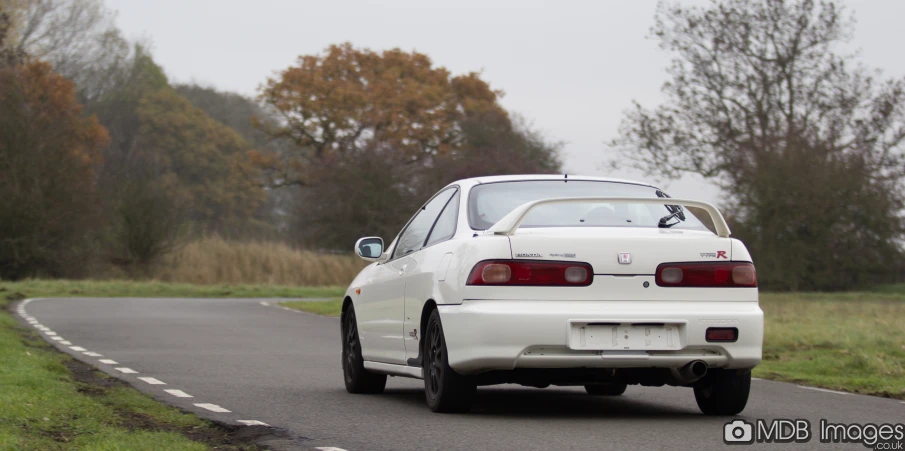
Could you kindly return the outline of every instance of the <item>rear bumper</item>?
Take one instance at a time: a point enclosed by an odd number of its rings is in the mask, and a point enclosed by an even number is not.
[[[752,368],[762,360],[763,314],[757,302],[619,301],[547,301],[473,300],[457,305],[438,305],[446,339],[450,366],[462,374],[475,374],[493,370],[508,370],[518,368],[678,368],[694,360],[704,360],[710,367],[729,368]],[[681,343],[675,350],[623,351],[572,349],[570,345],[573,324],[582,322],[629,323],[668,323],[680,325]],[[730,343],[707,343],[704,331],[709,327],[736,327],[739,331],[738,341]]]

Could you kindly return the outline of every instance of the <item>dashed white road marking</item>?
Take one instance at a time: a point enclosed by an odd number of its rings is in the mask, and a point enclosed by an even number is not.
[[[270,306],[270,302],[260,301],[260,305],[265,306]]]
[[[54,336],[50,338],[52,339],[50,340],[59,341],[64,341],[64,338],[59,336]]]
[[[138,372],[129,368],[125,367],[121,367],[123,368],[115,368],[115,370],[122,372],[120,373],[129,374],[137,374]]]
[[[237,420],[238,423],[249,426],[257,425],[262,426],[267,426],[269,427],[270,425],[257,420]]]
[[[86,351],[82,354],[92,357],[103,357],[103,355],[95,352]]]
[[[806,389],[816,391],[828,393],[830,393],[842,395],[851,395],[851,393],[849,393],[820,388],[815,387],[799,386],[797,387],[799,388]]]
[[[315,449],[322,451],[347,451],[343,449],[335,447],[316,447]]]
[[[171,389],[167,389],[169,390],[163,390],[167,393],[176,397],[183,398],[192,398],[193,396],[188,394],[181,390]]]
[[[104,364],[115,365],[119,363],[111,359],[100,359],[99,362]]]
[[[220,406],[214,404],[206,403],[195,403],[194,406],[219,413],[229,413],[232,412]]]
[[[61,341],[60,344],[68,346],[73,344],[69,341]]]
[[[49,336],[56,336],[57,334],[57,333],[51,330],[47,330],[49,331],[45,331],[44,333]]]
[[[751,380],[756,381],[761,381],[764,379],[752,377]]]
[[[36,326],[37,329],[41,331],[45,331],[45,332],[50,330],[50,329],[42,325],[38,326]]]
[[[149,384],[154,385],[167,385],[164,382],[152,377],[139,377],[138,379]]]
[[[84,348],[79,346],[70,346],[70,349],[75,351],[82,352],[86,351],[88,350]]]

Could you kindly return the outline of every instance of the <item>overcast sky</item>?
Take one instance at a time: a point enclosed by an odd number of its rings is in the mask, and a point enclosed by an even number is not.
[[[651,107],[661,100],[659,88],[666,78],[665,69],[671,56],[658,48],[656,41],[647,38],[657,3],[653,0],[613,1],[471,1],[401,1],[199,0],[106,0],[109,6],[118,12],[118,24],[128,37],[150,39],[156,60],[174,82],[192,81],[252,96],[267,77],[293,64],[298,55],[319,53],[330,44],[348,41],[357,46],[379,50],[397,47],[428,54],[437,66],[444,66],[456,74],[479,70],[492,87],[506,91],[501,103],[508,109],[523,115],[552,140],[564,141],[565,171],[574,174],[601,175],[662,182],[635,172],[610,173],[601,163],[606,159],[606,143],[614,138],[623,112],[634,98]],[[886,76],[905,76],[902,44],[905,40],[905,1],[898,0],[846,1],[857,17],[854,46],[861,49],[863,62],[871,67],[883,69]],[[691,178],[662,183],[674,197],[688,197],[719,202],[718,192],[703,181]]]

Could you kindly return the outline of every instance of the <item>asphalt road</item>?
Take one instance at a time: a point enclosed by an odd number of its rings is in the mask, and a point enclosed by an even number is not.
[[[515,386],[482,387],[472,413],[461,415],[434,414],[425,406],[422,381],[391,377],[383,395],[351,395],[344,390],[340,360],[339,320],[286,310],[259,299],[39,299],[26,304],[23,311],[55,346],[169,403],[222,422],[257,421],[288,431],[293,441],[282,445],[297,449],[336,448],[347,450],[491,450],[723,449],[723,425],[732,418],[717,418],[700,415],[689,388],[631,386],[622,397],[588,397],[581,388],[532,389]],[[835,423],[900,423],[905,421],[905,404],[896,400],[807,389],[791,384],[756,380],[743,419],[808,419],[815,433],[821,417]],[[808,444],[760,445],[755,447],[814,449],[865,449],[859,444],[823,444],[813,437]],[[180,390],[192,398],[178,397],[164,390]],[[137,373],[125,373],[115,368],[128,368]]]

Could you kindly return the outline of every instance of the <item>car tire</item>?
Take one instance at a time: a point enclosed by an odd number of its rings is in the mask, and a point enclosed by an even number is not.
[[[694,385],[695,398],[702,413],[709,415],[735,415],[743,411],[749,397],[751,381],[751,371],[723,370],[713,370]]]
[[[364,368],[360,342],[357,326],[357,321],[353,306],[350,305],[343,315],[342,322],[342,364],[346,389],[349,393],[358,394],[377,394],[383,392],[386,384],[387,376],[370,372]]]
[[[586,385],[584,386],[587,393],[594,396],[618,396],[623,394],[626,390],[627,384],[615,383],[617,384],[604,384]]]
[[[447,347],[440,318],[439,312],[435,309],[429,317],[423,338],[423,371],[426,401],[432,411],[442,413],[461,413],[470,410],[476,391],[476,383],[473,377],[461,375],[450,367],[448,361]]]

